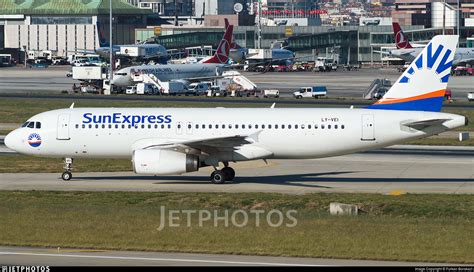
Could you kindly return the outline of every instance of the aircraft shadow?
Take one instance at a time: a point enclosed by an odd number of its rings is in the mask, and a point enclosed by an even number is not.
[[[320,182],[329,183],[333,182],[360,183],[380,183],[384,182],[397,183],[409,183],[448,182],[446,183],[454,182],[474,182],[474,179],[464,178],[400,178],[396,177],[378,178],[354,177],[338,177],[338,175],[356,173],[351,171],[341,171],[337,172],[327,172],[315,173],[297,174],[283,175],[261,176],[238,176],[231,182],[225,183],[230,185],[243,183],[266,184],[283,185],[303,187],[333,188],[331,187],[314,184]],[[119,181],[131,180],[134,181],[154,181],[154,185],[167,184],[175,184],[179,185],[188,184],[192,185],[199,184],[209,184],[209,179],[205,176],[103,176],[99,177],[80,177],[75,179],[81,180],[100,181],[112,180]]]

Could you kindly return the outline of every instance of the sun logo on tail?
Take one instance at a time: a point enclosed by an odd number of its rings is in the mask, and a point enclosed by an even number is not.
[[[411,76],[415,75],[417,70],[433,70],[433,67],[437,61],[440,57],[444,47],[443,45],[438,45],[435,52],[433,54],[433,45],[430,43],[427,48],[426,54],[420,54],[404,75],[402,77],[399,82],[402,83],[406,83],[410,82]],[[448,62],[448,60],[452,53],[453,50],[447,49],[438,64],[435,70],[436,75],[441,76],[440,82],[447,83],[449,78],[449,73],[442,76],[440,75],[447,71],[452,65],[452,60]],[[425,63],[426,67],[423,67]],[[423,60],[426,58],[426,61]]]

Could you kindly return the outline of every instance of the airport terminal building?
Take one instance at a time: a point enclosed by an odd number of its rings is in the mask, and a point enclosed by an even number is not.
[[[51,51],[53,55],[63,56],[82,50],[93,50],[100,46],[97,30],[97,24],[101,35],[108,40],[109,32],[109,2],[100,0],[79,1],[75,0],[51,1],[41,1],[37,0],[25,1],[0,0],[0,48],[24,50]],[[150,11],[140,9],[121,1],[113,1],[114,21],[114,31],[113,42],[121,44],[134,43],[134,29],[141,27],[145,27],[147,15]]]

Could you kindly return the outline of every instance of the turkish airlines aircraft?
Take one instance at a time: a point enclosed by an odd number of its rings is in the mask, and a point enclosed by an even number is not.
[[[230,45],[233,32],[233,26],[229,25],[226,30],[222,39],[220,42],[215,54],[211,57],[202,61],[201,63],[189,64],[174,64],[152,65],[147,65],[133,66],[122,69],[114,73],[112,84],[116,86],[123,86],[121,87],[136,85],[132,78],[132,74],[152,74],[161,81],[165,82],[172,81],[177,81],[181,82],[185,85],[188,85],[192,81],[211,79],[221,75],[222,73],[228,65]]]
[[[410,44],[409,38],[402,30],[398,23],[393,23],[393,28],[395,40],[397,48],[389,52],[391,56],[397,57],[407,62],[412,62],[420,53],[424,49],[425,45],[415,44]],[[452,64],[456,66],[457,65],[474,62],[474,48],[457,48]]]
[[[90,158],[131,158],[134,172],[143,175],[159,175],[178,174],[195,171],[201,167],[210,166],[215,167],[209,179],[215,184],[233,180],[235,173],[228,163],[261,159],[295,159],[318,158],[348,154],[387,146],[444,132],[468,124],[464,116],[440,112],[457,42],[459,36],[436,36],[380,101],[363,109],[343,108],[269,108],[265,109],[187,108],[72,108],[48,111],[33,116],[21,127],[8,134],[4,140],[7,147],[20,153],[37,156],[65,158],[65,172],[61,175],[64,180],[72,179],[71,168],[73,159]]]

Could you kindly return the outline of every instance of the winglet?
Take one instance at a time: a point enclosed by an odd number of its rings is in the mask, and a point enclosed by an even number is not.
[[[273,109],[275,108],[276,103],[273,103],[270,108]]]
[[[74,108],[75,103],[73,102],[69,108],[72,109]]]

